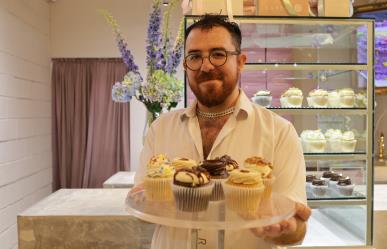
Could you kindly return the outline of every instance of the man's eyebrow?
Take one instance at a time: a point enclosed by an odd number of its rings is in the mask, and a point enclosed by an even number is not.
[[[198,49],[191,49],[193,50],[189,50],[187,53],[187,54],[192,53],[201,53],[202,51]],[[218,50],[227,50],[223,47],[214,47],[216,48],[212,48],[211,47],[210,52]]]

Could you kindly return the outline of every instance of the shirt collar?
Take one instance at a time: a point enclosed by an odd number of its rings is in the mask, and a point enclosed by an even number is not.
[[[240,93],[237,102],[235,106],[235,108],[236,106],[235,115],[238,115],[241,111],[245,113],[246,113],[246,117],[250,115],[253,110],[252,104],[242,89],[240,89]],[[196,112],[197,100],[195,99],[191,105],[184,110],[180,116],[181,120],[184,120],[185,117],[190,118],[194,117],[196,116]]]

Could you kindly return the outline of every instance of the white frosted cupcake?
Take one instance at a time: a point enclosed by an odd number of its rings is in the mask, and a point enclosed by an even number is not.
[[[156,154],[158,155],[154,155],[149,161],[147,165],[148,168],[157,167],[166,163],[169,163],[169,159],[167,158],[166,154]]]
[[[315,89],[310,92],[309,93],[309,97],[307,97],[308,106],[318,108],[323,108],[327,107],[328,103],[328,93],[326,90],[322,89]]]
[[[344,152],[351,153],[355,151],[357,141],[355,138],[353,131],[347,131],[343,133],[341,140],[341,152]]]
[[[367,101],[366,94],[363,92],[356,94],[355,97],[355,107],[361,108],[365,108],[367,105]]]
[[[302,107],[303,98],[303,94],[301,90],[297,88],[293,87],[290,87],[286,92],[282,94],[280,99],[281,107],[290,108],[298,108]]]
[[[273,167],[271,163],[264,159],[260,157],[255,156],[253,157],[247,158],[244,162],[244,168],[260,173],[265,187],[263,195],[264,200],[265,199],[269,199],[271,196],[272,190],[272,186],[275,180],[275,178],[272,173]]]
[[[349,88],[344,88],[339,90],[340,102],[340,107],[349,108],[353,108],[355,103],[355,94],[353,89]]]
[[[341,145],[342,133],[340,129],[328,129],[324,134],[327,141],[327,150],[330,152],[338,153],[341,152]]]
[[[266,107],[270,107],[272,100],[271,92],[267,90],[261,90],[257,92],[256,92],[254,96],[252,97],[252,101],[259,105]]]
[[[328,92],[328,104],[327,102],[328,107],[335,108],[339,108],[340,106],[340,98],[339,94],[337,90],[332,91]]]
[[[171,163],[173,167],[177,170],[183,168],[191,168],[198,165],[196,161],[192,159],[181,157],[177,157],[179,158],[174,158]]]
[[[187,168],[183,168],[176,171],[173,177],[173,183],[172,188],[174,197],[176,204],[177,209],[182,211],[191,212],[197,212],[204,211],[207,209],[213,189],[214,185],[210,178],[208,172],[202,167],[198,166],[198,167]]]
[[[309,153],[323,153],[325,150],[326,144],[326,140],[324,136],[320,130],[306,130],[301,133],[301,140],[304,152]]]
[[[260,172],[253,171],[246,169],[236,169],[231,171],[229,177],[227,181],[223,183],[223,187],[225,195],[225,198],[227,207],[236,212],[243,215],[254,215],[257,213],[263,194],[264,186]]]
[[[147,200],[152,201],[170,201],[173,197],[171,188],[171,184],[175,170],[169,163],[160,163],[158,166],[148,167],[144,181],[144,185],[145,193]]]

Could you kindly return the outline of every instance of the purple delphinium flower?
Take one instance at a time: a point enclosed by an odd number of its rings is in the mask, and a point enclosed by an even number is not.
[[[146,48],[147,54],[146,62],[148,67],[148,76],[152,74],[156,70],[165,68],[165,58],[162,53],[160,46],[162,44],[162,40],[160,28],[161,24],[161,1],[154,0],[152,8],[153,8],[152,12],[149,18],[148,30],[147,37],[147,44]]]
[[[121,37],[120,35],[117,35],[117,45],[121,54],[123,61],[126,65],[128,69],[128,71],[133,71],[138,72],[138,66],[134,63],[134,59],[132,54],[131,54],[130,50],[127,49],[127,45]]]

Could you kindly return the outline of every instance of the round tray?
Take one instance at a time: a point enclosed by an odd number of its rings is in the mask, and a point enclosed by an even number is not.
[[[259,208],[254,214],[244,215],[233,211],[226,206],[224,201],[210,202],[207,210],[200,212],[186,212],[177,210],[174,201],[156,202],[146,200],[145,191],[141,191],[127,196],[126,201],[127,211],[134,216],[144,221],[162,225],[182,228],[199,229],[232,230],[246,229],[265,226],[278,223],[293,216],[295,211],[295,203],[288,198],[277,193],[273,193],[271,198],[266,200],[262,200]]]

